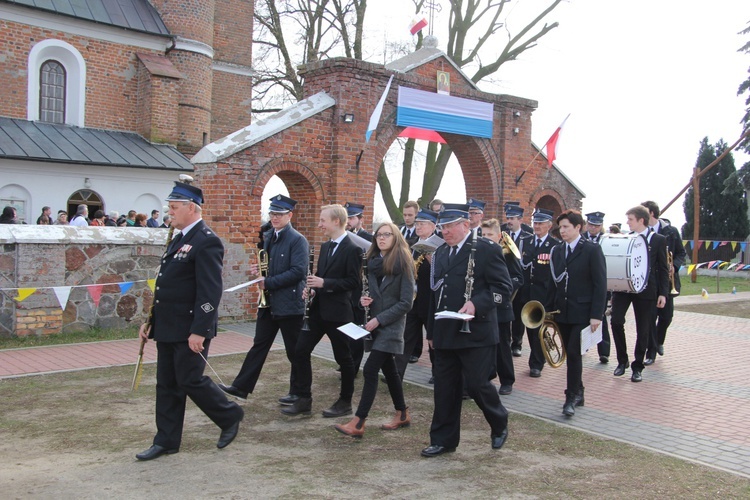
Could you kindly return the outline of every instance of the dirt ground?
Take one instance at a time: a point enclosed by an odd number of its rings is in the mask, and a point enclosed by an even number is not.
[[[734,302],[728,302],[682,305],[675,305],[675,310],[723,316],[736,317],[750,319],[750,301],[736,301]]]
[[[413,426],[395,432],[381,431],[379,425],[390,417],[392,408],[385,384],[381,385],[362,440],[339,435],[331,425],[348,419],[323,419],[319,412],[334,401],[339,387],[333,364],[314,358],[313,417],[290,418],[280,415],[276,399],[287,392],[288,362],[280,351],[271,352],[255,394],[243,405],[247,414],[235,442],[222,451],[215,448],[219,430],[189,402],[181,452],[149,462],[137,462],[133,455],[149,447],[154,433],[154,365],[147,365],[141,388],[134,394],[129,391],[132,366],[0,380],[0,454],[3,458],[0,477],[3,498],[97,499],[102,498],[205,498],[228,499],[253,498],[599,498],[633,496],[644,498],[747,498],[750,494],[750,481],[737,476],[512,413],[509,439],[502,451],[491,450],[489,430],[478,408],[471,401],[464,404],[461,443],[456,453],[432,459],[420,458],[419,451],[429,443],[428,433],[432,409],[432,390],[406,385],[406,399],[413,412]],[[224,382],[231,380],[244,357],[229,356],[210,360]],[[355,401],[359,400],[361,377],[356,384]]]

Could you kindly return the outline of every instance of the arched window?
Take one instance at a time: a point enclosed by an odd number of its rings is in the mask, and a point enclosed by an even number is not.
[[[75,192],[69,197],[67,203],[69,217],[69,221],[75,215],[78,205],[83,204],[88,206],[89,216],[91,218],[97,210],[105,210],[103,200],[99,194],[89,189],[83,189]]]
[[[65,123],[66,73],[63,66],[58,62],[54,60],[48,60],[42,64],[40,71],[40,82],[39,117],[42,122],[61,124]]]

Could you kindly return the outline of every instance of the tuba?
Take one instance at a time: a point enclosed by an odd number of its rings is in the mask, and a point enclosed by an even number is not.
[[[257,251],[257,256],[259,271],[261,276],[265,278],[268,274],[268,254],[265,250],[261,249]],[[269,306],[267,293],[269,292],[264,289],[260,290],[260,294],[258,302],[258,308],[268,308]]]
[[[544,307],[539,301],[533,300],[524,305],[521,312],[521,321],[529,329],[539,328],[539,336],[543,354],[545,358],[552,368],[559,368],[564,362],[566,357],[566,351],[559,327],[552,317],[560,311],[546,312]]]

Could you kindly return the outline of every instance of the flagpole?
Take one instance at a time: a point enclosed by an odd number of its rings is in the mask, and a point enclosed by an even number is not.
[[[517,186],[528,169],[541,154],[543,148],[547,147],[552,139],[559,135],[559,133],[569,117],[570,112],[563,121],[560,126],[555,129],[555,131],[545,143],[542,147],[540,147],[537,153],[527,166],[515,180],[515,185]],[[548,156],[549,156],[549,151],[547,152]],[[552,165],[548,165],[551,167]]]

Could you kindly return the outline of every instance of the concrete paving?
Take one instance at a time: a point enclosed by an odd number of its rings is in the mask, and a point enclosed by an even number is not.
[[[601,364],[595,351],[584,356],[585,407],[578,408],[574,417],[568,418],[561,414],[565,385],[565,369],[544,368],[541,379],[528,376],[528,346],[524,347],[523,357],[515,358],[516,382],[511,395],[502,397],[503,404],[512,412],[520,413],[696,462],[750,478],[750,433],[743,427],[750,417],[750,319],[744,319],[676,311],[665,345],[665,355],[657,357],[656,363],[643,371],[643,383],[631,383],[629,369],[622,378],[611,375],[617,363],[613,346],[610,364]],[[4,350],[0,351],[0,379],[110,366],[134,365],[138,349],[138,339]],[[246,352],[252,344],[254,322],[221,325],[224,330],[211,345],[211,356]],[[405,380],[429,388],[430,366],[426,350],[418,363],[409,365]],[[708,298],[694,297],[678,297],[675,304],[710,303],[750,300],[750,291],[736,294],[710,294]],[[633,315],[629,310],[626,331],[631,360],[635,337]],[[326,359],[334,359],[326,337],[313,354]],[[149,363],[155,362],[155,347],[151,341],[146,347],[144,358]],[[282,348],[279,335],[277,348]]]

